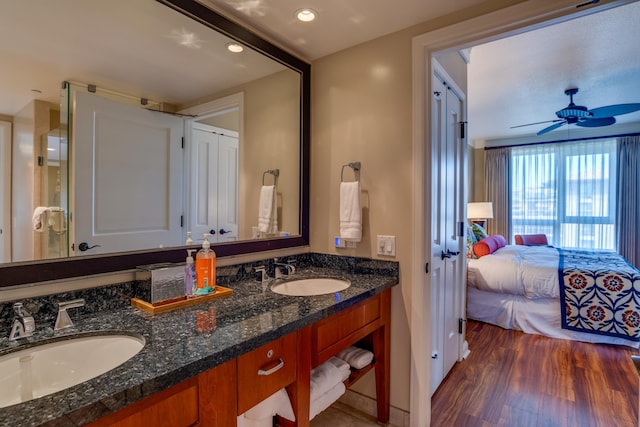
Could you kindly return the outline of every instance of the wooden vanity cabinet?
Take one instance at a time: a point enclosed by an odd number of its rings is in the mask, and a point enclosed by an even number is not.
[[[237,418],[236,413],[236,402],[237,384],[235,380],[236,372],[236,360],[232,360],[160,392],[89,424],[90,427],[147,427],[152,426],[175,427],[186,427],[193,426],[206,427],[235,426]]]
[[[385,423],[389,421],[390,331],[390,307],[391,289],[381,293],[340,311],[322,320],[267,344],[170,388],[89,424],[90,427],[114,426],[119,427],[145,427],[152,426],[175,427],[199,426],[206,427],[236,427],[237,417],[283,387],[287,389],[297,421],[292,422],[278,417],[279,426],[309,427],[310,389],[310,373],[312,368],[319,365],[346,348],[359,342],[366,343],[374,353],[374,363],[360,370],[352,370],[351,377],[344,383],[348,387],[371,369],[375,369],[375,377],[378,421]]]

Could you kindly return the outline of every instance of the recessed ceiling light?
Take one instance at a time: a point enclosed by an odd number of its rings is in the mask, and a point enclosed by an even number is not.
[[[227,49],[231,52],[235,53],[239,53],[243,51],[244,49],[240,44],[231,42],[226,44]]]
[[[296,16],[298,20],[305,22],[309,22],[314,20],[317,16],[317,12],[311,9],[306,8],[308,9],[301,9],[296,12]]]

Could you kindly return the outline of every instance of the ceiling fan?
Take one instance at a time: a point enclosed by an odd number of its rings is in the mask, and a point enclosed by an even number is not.
[[[640,110],[640,103],[617,104],[605,106],[589,110],[587,107],[574,104],[573,100],[573,96],[578,92],[578,88],[566,89],[564,93],[570,97],[570,103],[567,107],[555,112],[557,119],[510,127],[513,128],[535,125],[545,123],[555,123],[537,132],[537,135],[542,135],[552,131],[566,124],[573,124],[583,127],[598,127],[611,125],[617,122],[614,116],[626,114]]]

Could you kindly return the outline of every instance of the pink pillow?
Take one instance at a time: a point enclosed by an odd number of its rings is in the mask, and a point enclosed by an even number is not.
[[[477,243],[473,247],[473,251],[475,255],[479,258],[486,255],[493,253],[502,247],[506,246],[506,239],[501,235],[495,235],[486,238]]]

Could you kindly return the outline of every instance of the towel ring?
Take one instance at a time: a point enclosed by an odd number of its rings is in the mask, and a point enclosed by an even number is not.
[[[265,175],[269,174],[273,175],[274,179],[274,186],[278,187],[277,186],[279,174],[279,169],[271,169],[273,170],[268,170],[264,172],[263,171],[262,182],[263,187],[265,184]]]
[[[353,162],[346,164],[342,165],[341,176],[341,182],[344,182],[344,178],[343,176],[345,167],[349,167],[353,169],[356,177],[356,181],[359,181],[359,176],[358,172],[360,171],[361,167],[361,162]]]

